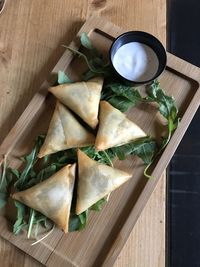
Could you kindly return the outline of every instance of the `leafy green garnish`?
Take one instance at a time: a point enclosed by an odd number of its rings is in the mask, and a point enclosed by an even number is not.
[[[78,56],[83,58],[85,61],[90,71],[96,74],[102,74],[106,71],[104,71],[103,67],[98,68],[94,66],[94,61],[88,59],[88,57],[84,54],[83,53],[68,46],[63,45],[63,47],[64,47],[70,51]]]
[[[33,167],[37,161],[37,156],[42,145],[44,141],[44,137],[42,136],[38,136],[36,140],[34,149],[31,152],[31,153],[24,157],[25,163],[26,164],[24,169],[21,174],[18,180],[16,181],[15,186],[19,191],[23,190],[24,188],[24,184],[25,186],[27,182],[30,177],[30,174],[32,170],[33,172]]]
[[[85,147],[80,149],[85,153],[91,158],[94,160],[107,165],[112,166],[112,161],[116,155],[115,155],[111,149],[110,149],[103,151],[96,151],[94,146],[88,146],[90,147]]]
[[[29,217],[28,228],[27,238],[29,239],[30,238],[33,226],[35,217],[35,213],[34,209],[30,209],[30,213]]]
[[[88,220],[89,212],[90,210],[97,211],[101,211],[103,207],[107,201],[107,199],[105,198],[103,198],[97,202],[88,209],[82,213],[78,215],[74,214],[71,214],[69,224],[69,232],[77,231],[81,231],[82,230],[86,227]]]
[[[78,216],[79,215],[74,214],[72,215],[71,213],[69,223],[69,232],[79,231],[78,230],[80,229],[81,225],[80,220]]]
[[[80,37],[80,41],[83,46],[88,49],[91,50],[95,49],[90,39],[87,34],[88,33],[83,32]]]
[[[139,104],[143,101],[142,97],[137,89],[134,88],[130,86],[124,85],[120,83],[109,83],[104,85],[101,98],[102,100],[106,100],[107,101],[116,108],[124,112],[133,107]]]
[[[56,172],[56,167],[53,165],[51,165],[42,169],[37,173],[34,169],[38,159],[37,156],[42,145],[44,141],[44,136],[38,136],[35,142],[35,145],[31,153],[24,157],[23,156],[23,160],[25,164],[24,168],[21,173],[12,168],[12,173],[14,173],[17,179],[14,186],[18,191],[24,190],[46,179],[52,175]],[[28,238],[31,236],[34,226],[36,226],[35,230],[37,231],[38,225],[43,223],[46,224],[46,217],[38,212],[25,206],[25,205],[15,200],[15,205],[17,209],[17,216],[16,221],[13,228],[13,233],[18,234],[26,226],[28,230]]]
[[[136,155],[142,159],[145,165],[147,165],[151,163],[154,156],[158,148],[157,147],[156,141],[149,137],[145,137],[137,140],[136,141],[113,148],[112,149],[113,151],[117,156],[120,160],[124,160],[128,155]]]
[[[178,126],[179,120],[178,113],[178,109],[175,102],[174,98],[165,94],[164,90],[161,89],[160,84],[158,81],[154,81],[148,89],[148,95],[147,100],[156,102],[159,106],[159,110],[163,117],[167,119],[168,125],[167,123],[168,129],[168,136],[164,138],[164,141],[162,145],[162,149],[167,145],[170,139],[172,134],[174,131]]]
[[[51,165],[39,171],[37,175],[31,179],[25,184],[24,183],[23,190],[33,186],[43,181],[44,180],[45,180],[51,176],[55,173],[56,173],[57,169],[56,165],[55,164],[51,164]]]
[[[163,141],[159,149],[152,159],[152,163],[151,161],[147,166],[144,171],[144,175],[148,178],[152,178],[151,177],[147,172],[149,168],[154,161],[160,154],[162,152],[169,142],[171,138],[172,134],[178,126],[179,121],[180,119],[178,116],[178,109],[175,102],[174,98],[165,94],[164,90],[161,89],[160,84],[156,79],[148,88],[147,92],[148,96],[146,97],[146,101],[152,102],[156,102],[158,104],[160,113],[167,121],[167,125],[168,133],[166,137],[163,137]]]
[[[71,47],[63,45],[63,47],[64,47],[79,57],[81,57],[85,62],[88,68],[88,69],[83,75],[83,79],[86,80],[87,80],[97,75],[103,75],[105,76],[108,72],[110,68],[109,64],[104,62],[102,55],[99,53],[93,45],[87,34],[88,33],[82,33],[80,37],[81,45],[88,50],[88,54],[87,55],[78,50],[74,49]]]
[[[13,179],[13,176],[12,169],[8,168],[7,165],[7,156],[4,156],[4,158],[2,164],[2,170],[0,178],[0,208],[2,208],[6,205],[9,194],[8,191],[10,185]]]
[[[58,71],[58,84],[61,84],[72,83],[72,80],[62,71]]]
[[[6,205],[7,201],[7,194],[3,192],[0,192],[0,209],[4,207]]]
[[[22,229],[26,226],[27,226],[27,224],[25,218],[26,213],[26,209],[25,205],[20,202],[16,201],[14,201],[14,203],[17,209],[17,218],[14,224],[13,228],[13,232],[15,235],[19,234]]]
[[[101,210],[106,203],[107,203],[107,199],[105,198],[103,198],[101,199],[89,208],[91,209],[90,210],[98,211],[102,211]]]
[[[80,225],[78,230],[81,230],[85,228],[88,220],[89,210],[87,210],[82,213],[78,215],[80,221]]]

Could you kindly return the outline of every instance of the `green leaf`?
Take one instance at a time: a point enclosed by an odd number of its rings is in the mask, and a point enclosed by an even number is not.
[[[103,198],[90,207],[90,210],[98,211],[102,211],[101,210],[103,207],[107,202],[106,198]]]
[[[23,188],[23,190],[31,187],[45,180],[51,176],[55,173],[56,173],[57,169],[56,164],[51,164],[51,165],[39,171],[37,175],[26,183]]]
[[[15,176],[17,179],[20,177],[20,172],[16,169],[12,168],[14,169],[11,169],[11,171]]]
[[[103,151],[96,151],[94,146],[88,146],[90,147],[85,147],[80,149],[85,153],[91,158],[94,160],[99,161],[97,162],[105,164],[111,166],[112,166],[112,161],[115,157],[116,156],[111,149],[110,149]]]
[[[114,152],[118,157],[121,160],[125,159],[126,156],[131,155],[136,155],[142,159],[146,165],[147,165],[152,162],[152,160],[157,150],[157,146],[156,141],[148,137],[144,137],[146,138],[141,138],[135,141],[118,147],[112,148],[112,149]]]
[[[86,55],[79,51],[67,46],[63,46],[67,49],[78,56],[82,58],[83,58],[89,69],[93,72],[97,74],[103,74],[104,72],[103,68],[99,69],[96,69],[89,61],[88,57]]]
[[[7,193],[0,192],[0,209],[4,207],[6,205],[7,201]]]
[[[86,210],[86,211],[78,215],[74,214],[71,214],[69,222],[69,232],[78,231],[83,230],[86,226],[88,219],[88,210]]]
[[[127,111],[132,107],[133,107],[133,102],[129,100],[126,98],[119,96],[115,96],[117,97],[113,97],[108,100],[109,103],[113,106],[118,109],[122,112],[126,112]]]
[[[84,81],[88,81],[90,79],[95,77],[96,75],[94,72],[89,69],[87,71],[83,73],[82,78]]]
[[[79,218],[78,215],[75,214],[70,216],[69,225],[69,232],[78,231],[81,226],[81,223]]]
[[[80,37],[81,45],[90,50],[94,49],[94,48],[91,41],[88,36],[87,33],[83,32]]]
[[[25,161],[25,167],[16,183],[15,182],[15,187],[19,190],[23,190],[24,187],[26,187],[27,179],[28,181],[31,176],[30,174],[32,170],[32,169],[37,161],[37,156],[40,149],[44,141],[44,137],[42,136],[38,136],[38,137],[36,140],[35,145],[31,153],[24,157]]]
[[[177,109],[175,101],[173,97],[166,95],[164,91],[160,88],[160,84],[158,81],[154,81],[150,87],[148,89],[148,94],[152,99],[153,100],[158,103],[160,113],[168,120],[169,116],[170,117],[174,120],[175,119],[177,119],[178,109]]]
[[[79,219],[81,224],[78,230],[81,230],[85,228],[88,220],[89,211],[87,210],[82,213],[78,215]]]
[[[58,84],[61,84],[72,83],[72,80],[62,71],[58,71]]]
[[[0,191],[2,192],[6,192],[7,190],[7,184],[6,177],[7,161],[7,156],[5,156],[3,160],[2,169],[2,171],[0,179]]]
[[[35,220],[35,213],[34,209],[30,209],[30,213],[29,217],[28,228],[27,238],[29,239],[31,236],[32,231],[34,223],[36,223]]]
[[[138,90],[130,86],[124,85],[120,83],[109,83],[104,86],[101,99],[107,101],[116,108],[123,112],[124,112],[133,107],[141,103],[143,100]]]
[[[16,201],[14,201],[14,203],[17,209],[17,218],[15,223],[13,227],[13,232],[15,235],[19,234],[22,229],[23,229],[25,225],[27,225],[25,221],[25,216],[26,210],[25,205],[20,202]]]
[[[4,207],[6,205],[8,197],[8,190],[12,180],[13,180],[13,175],[10,168],[7,168],[7,157],[4,157],[4,160],[2,166],[3,169],[1,174],[0,181],[0,209]]]
[[[160,84],[158,81],[154,81],[149,87],[147,92],[148,94],[149,99],[150,99],[156,102],[159,106],[159,110],[163,117],[167,119],[168,123],[168,135],[165,139],[160,149],[159,155],[168,143],[174,130],[178,127],[179,119],[178,115],[178,111],[174,98],[165,94],[164,90],[161,89]]]

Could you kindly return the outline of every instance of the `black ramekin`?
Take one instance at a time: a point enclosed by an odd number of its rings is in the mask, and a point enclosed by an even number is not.
[[[112,44],[109,53],[110,61],[113,68],[117,74],[119,76],[124,80],[135,85],[149,84],[159,76],[161,75],[161,74],[164,70],[166,66],[167,57],[166,54],[166,50],[158,39],[152,35],[146,32],[138,31],[130,31],[122,34],[118,37],[115,40]],[[151,48],[153,49],[157,56],[158,57],[159,65],[158,69],[156,73],[151,79],[143,81],[135,81],[129,80],[119,74],[113,65],[113,59],[115,54],[120,47],[130,42],[137,42],[145,44]]]

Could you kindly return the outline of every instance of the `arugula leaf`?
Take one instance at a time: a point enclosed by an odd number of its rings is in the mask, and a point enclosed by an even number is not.
[[[87,71],[83,73],[82,78],[84,81],[88,81],[88,80],[93,78],[96,77],[96,73],[92,71],[89,69]]]
[[[124,112],[133,107],[139,104],[143,101],[143,99],[138,90],[130,86],[124,85],[120,83],[109,83],[104,86],[101,99],[107,101],[116,108],[123,112]]]
[[[51,220],[49,219],[44,215],[37,211],[37,213],[35,210],[34,223],[39,225],[39,224],[43,226],[43,227],[47,229],[48,228],[52,228],[52,226],[53,222],[49,221]]]
[[[3,167],[2,174],[1,173],[0,187],[1,191],[7,190],[6,189],[7,185],[6,180],[6,175],[7,161],[7,156],[5,156],[3,160],[3,164],[2,162]]]
[[[65,151],[64,151],[61,157],[61,154],[57,160],[58,160],[58,163],[65,164],[65,165],[68,164],[73,163],[77,161],[77,149],[69,149]]]
[[[20,174],[19,170],[13,168],[11,169],[10,170],[17,179],[19,179],[20,175]]]
[[[167,137],[163,139],[163,143],[160,150],[162,151],[168,143],[174,130],[178,127],[179,120],[180,120],[178,116],[178,111],[174,98],[165,94],[165,92],[161,89],[160,84],[156,79],[149,87],[147,92],[148,94],[147,100],[156,102],[158,104],[160,113],[164,116],[163,117],[167,119],[168,123],[168,135]]]
[[[58,71],[58,84],[61,84],[72,83],[72,80],[62,71]]]
[[[86,226],[88,220],[89,210],[87,210],[82,213],[78,215],[74,214],[72,214],[70,215],[69,226],[69,232],[78,231],[79,231],[83,230]]]
[[[88,49],[90,50],[94,49],[94,47],[90,39],[87,34],[88,33],[83,32],[80,37],[80,39],[82,46],[83,46]]]
[[[30,213],[29,217],[28,228],[27,238],[29,239],[30,238],[34,223],[35,217],[35,213],[34,209],[30,209]]]
[[[88,54],[87,56],[90,63],[94,64],[94,67],[97,63],[97,66],[104,66],[104,63],[102,54],[93,46],[92,42],[87,33],[83,32],[80,37],[80,41],[82,46],[88,50]]]
[[[20,202],[16,201],[14,201],[14,203],[17,209],[17,218],[15,223],[13,227],[13,232],[15,235],[19,234],[22,229],[26,226],[27,226],[27,224],[25,220],[26,209],[25,205]]]
[[[12,171],[18,179],[15,183],[14,186],[16,189],[20,191],[26,189],[30,186],[34,184],[35,184],[36,173],[33,168],[38,160],[37,156],[42,145],[44,141],[44,136],[38,136],[36,140],[35,145],[31,153],[24,157],[23,157],[25,161],[25,166],[21,174],[15,170],[13,169]],[[35,216],[36,212],[33,209],[27,208],[22,203],[15,201],[15,205],[17,209],[17,218],[15,223],[13,229],[14,234],[18,234],[24,226],[28,227],[28,238],[30,237],[33,226],[35,222]],[[28,223],[25,221],[26,211],[27,210],[29,210],[31,214]],[[40,176],[39,175],[41,181],[41,175],[39,172]],[[38,178],[37,182],[40,179]]]
[[[4,207],[6,205],[8,197],[8,189],[12,180],[13,180],[13,176],[10,168],[7,168],[7,156],[5,156],[2,165],[2,171],[0,179],[0,209]]]
[[[90,70],[91,71],[96,74],[103,74],[104,72],[103,68],[98,68],[100,69],[95,68],[91,60],[89,60],[87,56],[81,52],[72,48],[68,46],[63,45],[63,47],[64,47],[73,53],[84,59],[87,65]]]
[[[88,220],[89,210],[87,210],[82,213],[78,215],[80,221],[80,225],[78,230],[80,231],[81,230],[85,228],[87,224]]]
[[[115,156],[116,156],[111,149],[110,149],[103,151],[96,151],[94,146],[88,146],[90,147],[85,147],[80,149],[85,153],[91,158],[94,160],[98,161],[100,163],[106,164],[110,166],[112,166],[112,158],[113,160]]]
[[[74,214],[70,216],[69,225],[69,232],[78,231],[81,225],[80,220],[78,216],[79,215]]]
[[[147,166],[144,171],[144,175],[148,178],[152,178],[151,177],[147,172],[149,168],[154,161],[160,154],[169,142],[172,134],[178,126],[180,118],[178,116],[178,111],[174,98],[165,94],[164,90],[161,89],[160,84],[156,79],[148,88],[147,92],[148,96],[146,97],[146,101],[152,102],[156,102],[158,104],[161,115],[167,120],[168,134],[167,136],[163,138],[163,141],[160,148],[159,149],[152,159],[152,163],[151,161]]]
[[[89,209],[92,210],[97,211],[101,211],[101,210],[103,207],[107,202],[106,198],[103,198],[101,199],[90,207]]]
[[[56,173],[57,169],[57,168],[56,164],[51,164],[51,165],[39,171],[39,173],[25,184],[23,187],[23,191],[24,190],[33,186],[45,180],[51,176],[55,173]]]
[[[6,205],[7,201],[7,193],[0,192],[0,209],[4,207]]]
[[[16,181],[15,186],[19,191],[22,190],[23,190],[24,186],[30,177],[30,175],[29,175],[32,170],[33,167],[37,161],[37,156],[42,145],[44,141],[44,137],[42,136],[38,136],[36,140],[34,148],[31,152],[31,153],[24,157],[25,161],[26,164],[24,169],[21,174],[18,180]]]
[[[120,160],[124,160],[128,155],[136,155],[142,159],[145,165],[147,165],[151,163],[154,156],[157,150],[157,146],[156,141],[149,137],[143,137],[145,138],[141,138],[133,142],[125,144],[124,145],[113,148],[112,149],[113,151],[117,156]]]

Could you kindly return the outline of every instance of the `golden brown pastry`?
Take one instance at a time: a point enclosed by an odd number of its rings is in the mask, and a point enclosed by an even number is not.
[[[44,143],[39,152],[38,157],[41,158],[46,155],[50,154],[67,149],[77,147],[82,147],[94,144],[95,140],[95,137],[79,123],[72,113],[62,104],[58,100],[56,106],[56,107],[50,123],[46,138]]]
[[[76,214],[80,214],[86,210],[98,201],[109,194],[117,188],[128,180],[132,176],[125,172],[97,162],[88,157],[86,154],[79,150],[78,151],[78,173],[79,177],[78,182],[77,198],[76,209]]]
[[[23,203],[29,207],[40,212],[50,219],[60,228],[66,233],[68,232],[68,228],[70,212],[71,204],[72,200],[75,177],[75,170],[76,164],[69,164],[57,172],[48,179],[26,190],[12,194],[12,198],[19,201]]]
[[[99,126],[96,138],[95,145],[96,149],[100,151],[103,150],[113,147],[128,143],[136,139],[146,136],[145,132],[138,126],[133,122],[128,119],[125,114],[120,111],[112,106],[112,105],[105,101],[101,101],[100,103],[100,107]]]
[[[86,123],[94,129],[98,123],[98,115],[99,105],[103,83],[103,77],[96,77],[85,82],[78,82],[69,84],[64,84],[52,87],[48,90],[57,97],[62,103],[68,107],[84,120]]]

